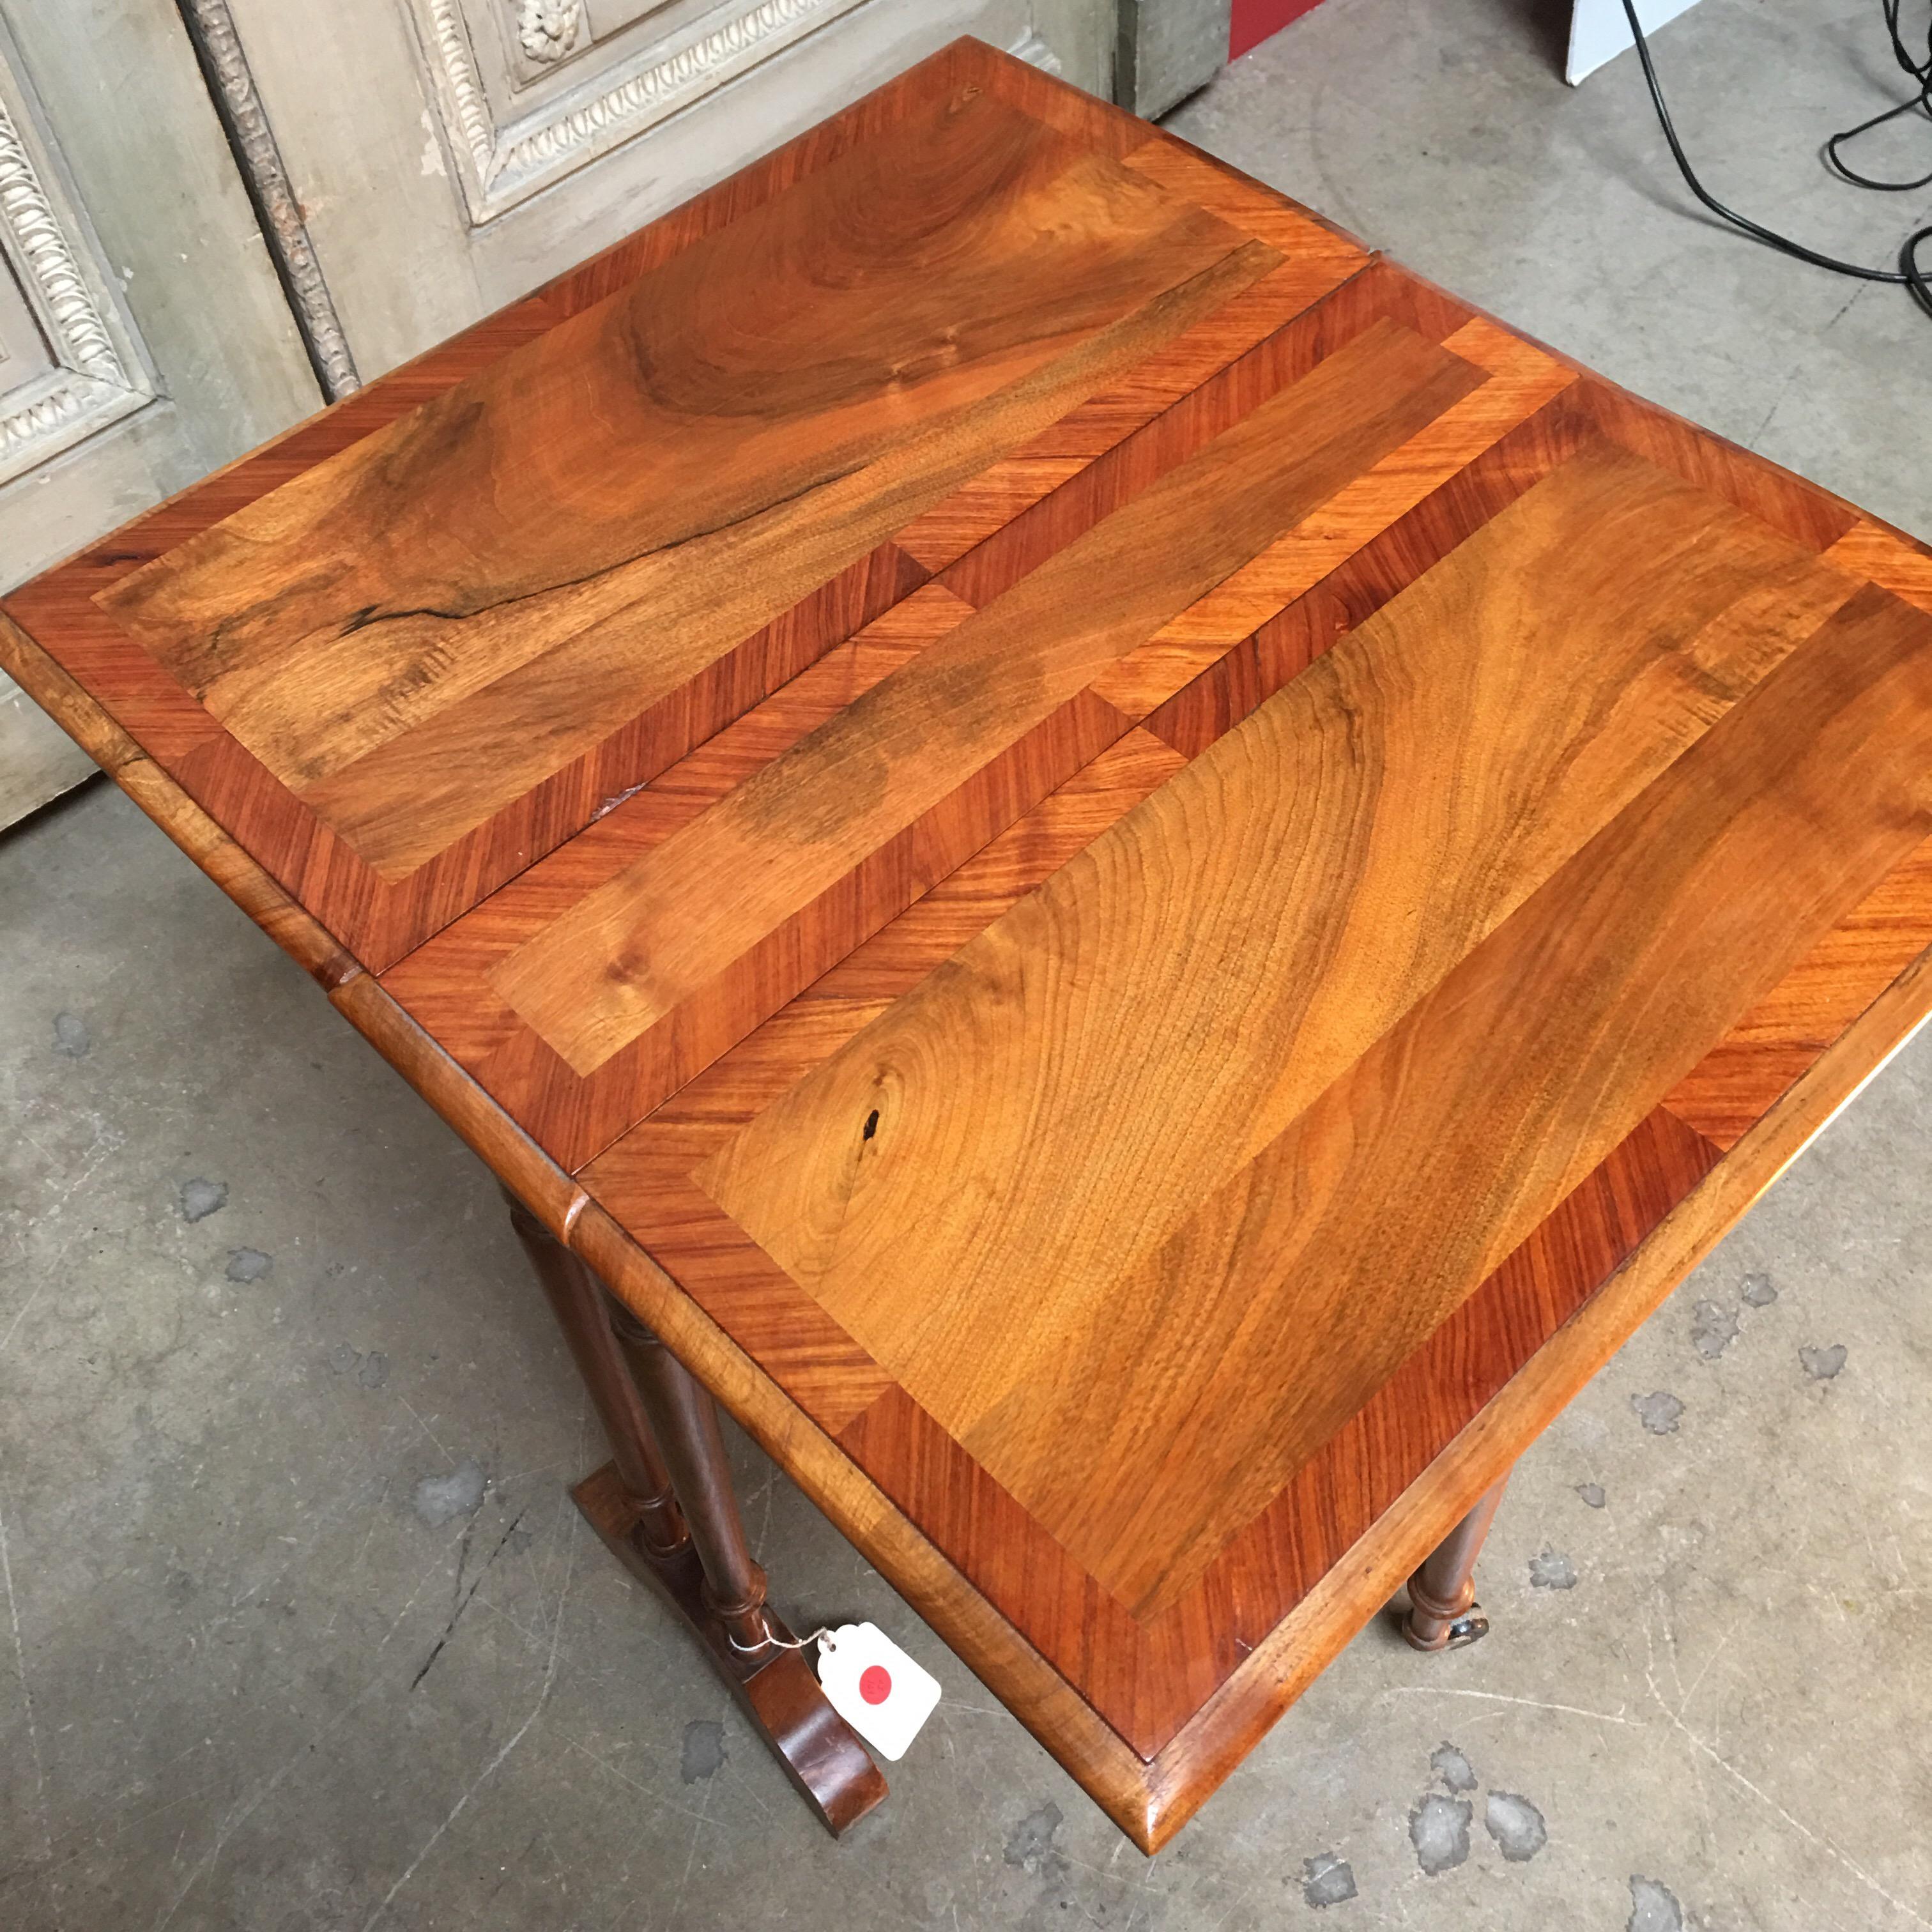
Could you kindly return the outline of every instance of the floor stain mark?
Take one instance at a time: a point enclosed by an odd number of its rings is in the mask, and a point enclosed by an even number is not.
[[[338,1374],[347,1375],[352,1372],[359,1386],[371,1390],[382,1386],[387,1379],[389,1366],[388,1357],[380,1351],[371,1351],[366,1357],[346,1342],[337,1345],[331,1352],[328,1358],[330,1366]]]
[[[77,1059],[86,1057],[92,1048],[91,1031],[85,1022],[71,1012],[63,1011],[56,1015],[52,1024],[54,1051],[68,1058]]]
[[[1767,1306],[1777,1300],[1779,1292],[1770,1275],[1760,1272],[1754,1272],[1744,1276],[1740,1291],[1743,1301],[1756,1309]]]
[[[1847,1348],[1844,1344],[1837,1344],[1827,1348],[1807,1346],[1798,1350],[1800,1360],[1808,1376],[1814,1381],[1828,1381],[1835,1378],[1844,1366],[1847,1358]]]
[[[1574,1589],[1578,1582],[1578,1573],[1572,1558],[1546,1547],[1528,1562],[1530,1581],[1534,1588],[1558,1591]]]
[[[1548,1841],[1546,1820],[1538,1808],[1520,1795],[1503,1791],[1492,1791],[1486,1801],[1484,1827],[1500,1849],[1506,1862],[1527,1862],[1543,1850]]]
[[[229,1197],[228,1184],[196,1178],[183,1183],[179,1190],[180,1210],[184,1220],[190,1224],[197,1222],[219,1211],[226,1205]]]
[[[1026,1815],[1009,1834],[1002,1852],[1005,1864],[1039,1876],[1051,1877],[1063,1875],[1068,1868],[1066,1862],[1054,1844],[1054,1836],[1064,1820],[1064,1815],[1058,1804],[1049,1801]]]
[[[1576,1486],[1576,1492],[1586,1506],[1594,1510],[1602,1510],[1606,1507],[1606,1494],[1604,1487],[1598,1484],[1587,1482]]]
[[[1469,1856],[1472,1807],[1468,1801],[1430,1792],[1418,1801],[1409,1815],[1409,1836],[1420,1869],[1425,1876],[1434,1876],[1464,1863]]]
[[[1479,1780],[1465,1753],[1446,1740],[1431,1754],[1430,1764],[1450,1792],[1466,1793],[1475,1790]]]
[[[415,1486],[412,1502],[418,1516],[430,1526],[436,1528],[459,1516],[472,1514],[481,1504],[487,1482],[481,1465],[473,1458],[469,1458],[447,1474],[422,1478]]]
[[[1738,1312],[1707,1299],[1696,1304],[1690,1330],[1691,1340],[1699,1354],[1708,1360],[1718,1360],[1739,1334]]]
[[[1683,1932],[1684,1922],[1681,1905],[1674,1894],[1665,1886],[1647,1877],[1632,1874],[1628,1881],[1633,1903],[1625,1932]]]
[[[1630,1397],[1631,1406],[1646,1430],[1654,1435],[1663,1436],[1677,1433],[1679,1420],[1684,1411],[1684,1405],[1675,1395],[1666,1391],[1658,1391],[1647,1396]]]
[[[680,1778],[686,1785],[710,1780],[724,1765],[728,1756],[722,1724],[718,1720],[700,1719],[690,1721],[685,1726],[681,1749]]]
[[[1356,1898],[1358,1891],[1351,1864],[1333,1852],[1322,1852],[1304,1861],[1303,1895],[1306,1905],[1318,1910]]]
[[[521,1522],[523,1514],[520,1511],[500,1539],[468,1590],[462,1593],[451,1615],[444,1630],[410,1684],[411,1691],[418,1687],[442,1652],[492,1566]],[[463,1554],[459,1563],[459,1588],[463,1566],[466,1563],[469,1532],[466,1532]]]

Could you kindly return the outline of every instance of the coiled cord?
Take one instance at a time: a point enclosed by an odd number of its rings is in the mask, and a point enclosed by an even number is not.
[[[1903,243],[1897,271],[1840,260],[1777,232],[1724,204],[1702,186],[1680,140],[1660,84],[1646,34],[1638,17],[1635,0],[1622,0],[1650,95],[1667,144],[1687,186],[1700,202],[1725,223],[1781,253],[1834,273],[1906,288],[1928,316],[1932,316],[1932,264],[1921,256],[1932,241],[1932,224],[1917,230]],[[1932,172],[1911,181],[1888,181],[1867,176],[1851,168],[1841,155],[1845,144],[1916,109],[1932,118],[1932,24],[1928,24],[1926,55],[1922,61],[1908,46],[1900,20],[1904,0],[1881,0],[1895,59],[1916,85],[1912,97],[1858,124],[1831,136],[1823,149],[1828,165],[1840,178],[1857,186],[1888,192],[1905,192],[1932,185]]]

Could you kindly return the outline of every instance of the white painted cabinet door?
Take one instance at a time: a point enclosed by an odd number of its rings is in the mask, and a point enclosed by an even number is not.
[[[326,6],[294,6],[287,0],[212,0],[232,21],[358,371],[367,380],[584,259],[815,122],[962,32],[1018,51],[1096,92],[1106,90],[1116,25],[1114,0],[331,0]]]
[[[0,590],[16,584],[320,406],[320,394],[176,8],[165,0],[0,0]],[[92,769],[78,750],[0,674],[0,826],[9,824]]]

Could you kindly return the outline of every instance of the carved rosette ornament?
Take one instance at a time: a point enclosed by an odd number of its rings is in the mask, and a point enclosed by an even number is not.
[[[560,60],[575,45],[584,16],[581,0],[520,0],[517,16],[518,40],[526,57],[535,63],[549,64]]]

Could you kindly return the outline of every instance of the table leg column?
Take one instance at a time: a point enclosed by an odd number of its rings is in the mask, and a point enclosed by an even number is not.
[[[683,1501],[703,1575],[702,1595],[706,1610],[720,1622],[734,1653],[748,1659],[766,1656],[775,1646],[766,1606],[766,1576],[749,1554],[714,1402],[652,1332],[624,1306],[613,1301],[609,1306],[610,1323],[665,1456],[674,1492]]]
[[[712,1399],[578,1257],[562,1246],[513,1198],[512,1218],[559,1321],[612,1444],[613,1460],[577,1486],[573,1499],[612,1552],[685,1622],[818,1816],[837,1835],[885,1797],[886,1783],[860,1739],[826,1701],[794,1634],[766,1604],[765,1574],[749,1553]]]
[[[1473,1642],[1487,1634],[1490,1626],[1474,1601],[1474,1568],[1507,1484],[1507,1476],[1489,1491],[1410,1577],[1408,1587],[1411,1606],[1402,1625],[1403,1634],[1412,1648],[1432,1653]]]
[[[610,1444],[614,1471],[635,1522],[635,1532],[650,1555],[669,1558],[688,1543],[688,1533],[673,1492],[673,1486],[606,1314],[606,1293],[600,1281],[506,1189],[512,1225],[548,1300]]]

